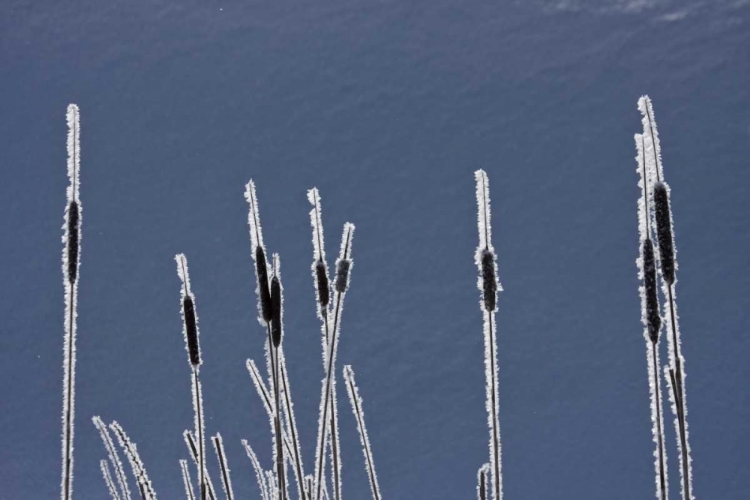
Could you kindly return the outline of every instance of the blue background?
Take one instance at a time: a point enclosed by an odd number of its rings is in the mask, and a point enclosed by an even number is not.
[[[697,498],[744,499],[750,489],[750,341],[748,337],[750,242],[750,4],[746,1],[395,1],[391,0],[26,2],[11,0],[0,8],[0,134],[2,138],[0,337],[0,497],[52,499],[59,495],[63,299],[60,267],[62,214],[65,204],[65,108],[72,101],[81,107],[83,238],[79,315],[75,489],[77,499],[108,498],[97,464],[106,454],[90,418],[117,419],[135,440],[161,499],[183,498],[178,459],[187,457],[181,432],[192,425],[189,370],[183,345],[174,254],[187,253],[200,318],[207,430],[224,434],[238,498],[258,498],[254,476],[238,440],[248,438],[267,468],[272,467],[269,424],[243,364],[247,358],[262,359],[263,331],[256,320],[253,271],[242,189],[249,178],[256,180],[266,245],[281,256],[286,298],[286,353],[307,470],[311,472],[322,368],[310,266],[312,259],[306,190],[316,185],[321,190],[329,256],[336,255],[343,222],[356,223],[352,284],[344,316],[338,361],[355,366],[383,494],[389,499],[472,499],[477,468],[488,459],[481,324],[473,256],[477,242],[473,170],[485,168],[490,178],[500,282],[498,351],[504,479],[506,499],[613,499],[654,498],[654,482],[645,355],[637,290],[637,180],[633,134],[641,130],[636,98],[647,92],[654,102],[675,218],[681,319]],[[354,421],[339,383],[344,495],[350,500],[370,497]],[[679,495],[672,417],[667,409],[671,499]]]

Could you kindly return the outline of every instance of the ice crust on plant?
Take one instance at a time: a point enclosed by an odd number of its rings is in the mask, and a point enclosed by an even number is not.
[[[487,252],[492,252],[493,270],[495,283],[494,292],[503,291],[497,279],[496,272],[495,254],[491,242],[491,218],[489,187],[489,182],[486,174],[482,169],[475,172],[478,221],[479,244],[477,248],[475,260],[479,270],[478,288],[484,293],[479,305],[483,312],[484,348],[484,357],[486,388],[486,408],[490,437],[489,442],[492,500],[501,500],[503,496],[502,489],[502,467],[499,420],[498,385],[497,349],[495,317],[496,307],[488,307],[487,289],[485,281],[488,277],[486,267]]]
[[[130,463],[137,483],[146,496],[148,500],[156,500],[156,494],[147,475],[145,467],[137,450],[137,446],[128,436],[117,421],[113,421],[109,426],[114,432]]]
[[[358,388],[356,384],[354,373],[350,365],[345,365],[343,373],[347,390],[352,408],[357,424],[364,457],[372,494],[374,500],[381,500],[380,489],[377,478],[368,434],[366,426],[362,399],[359,394]]]
[[[652,226],[658,230],[657,221],[661,222],[663,232],[668,230],[671,241],[670,255],[666,257],[672,260],[672,282],[668,283],[665,278],[662,247],[657,254],[662,277],[662,289],[664,308],[665,331],[668,341],[669,364],[675,375],[675,384],[669,383],[671,405],[675,420],[675,426],[678,437],[678,450],[682,495],[684,499],[693,500],[693,492],[692,461],[689,444],[685,382],[686,377],[685,360],[682,354],[682,343],[678,320],[676,293],[676,273],[678,269],[677,252],[674,236],[674,223],[671,210],[657,219],[655,208],[649,215]],[[671,190],[665,182],[660,144],[652,103],[649,97],[645,95],[638,100],[638,105],[642,118],[646,163],[657,183],[661,183],[665,187],[667,205],[671,204]],[[667,380],[670,380],[669,369],[666,369]],[[681,428],[684,433],[684,446],[681,437]]]
[[[79,198],[80,178],[80,126],[79,109],[77,105],[71,104],[67,108],[66,119],[68,128],[67,143],[67,173],[69,182],[66,192],[67,203],[64,216],[62,265],[65,307],[63,360],[63,399],[61,447],[62,458],[61,495],[62,500],[71,500],[73,492],[75,401],[76,342],[77,328],[77,304],[78,274],[80,266],[82,209]]]
[[[108,455],[108,457],[114,468],[119,486],[125,500],[130,500],[131,496],[129,488],[122,463],[116,448],[112,440],[108,429],[106,425],[99,416],[94,416],[92,420],[100,435]]]
[[[256,475],[256,479],[261,493],[262,500],[271,500],[269,496],[269,489],[264,472],[257,457],[252,448],[244,438],[241,442],[253,466]]]

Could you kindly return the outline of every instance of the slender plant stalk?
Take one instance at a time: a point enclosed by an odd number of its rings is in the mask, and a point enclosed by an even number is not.
[[[80,129],[79,108],[74,104],[69,104],[66,117],[68,129],[67,144],[67,172],[69,183],[67,190],[67,204],[65,212],[65,226],[63,257],[63,280],[65,295],[64,360],[63,395],[62,462],[61,500],[71,500],[73,491],[73,472],[74,460],[73,453],[75,410],[75,377],[76,355],[77,311],[78,270],[80,263],[81,233],[81,215],[82,211],[79,195],[80,147]]]
[[[284,352],[282,348],[279,350],[280,358],[280,367],[282,388],[284,397],[287,433],[291,434],[292,449],[290,455],[294,460],[295,472],[299,499],[306,500],[307,494],[304,489],[304,470],[301,455],[300,443],[298,437],[297,426],[290,393],[288,376],[287,373]]]
[[[124,472],[124,468],[118,454],[110,435],[107,427],[99,416],[95,416],[91,419],[99,432],[111,463],[114,468],[122,496],[126,500],[131,500],[131,496],[126,477]]]
[[[227,462],[227,460],[221,435],[218,432],[212,439],[218,461],[219,461],[223,487],[228,500],[234,500],[234,496],[231,483],[230,472]]]
[[[189,431],[185,429],[183,436],[190,455],[196,467],[199,467],[199,456],[198,447],[194,435]],[[214,488],[207,468],[204,468],[204,474],[208,497],[211,500],[217,500]]]
[[[114,421],[109,425],[115,434],[128,459],[140,490],[142,500],[156,500],[156,494],[149,479],[144,465],[137,450],[137,446],[130,439],[118,422]]]
[[[184,486],[186,494],[187,500],[195,500],[195,497],[189,471],[188,465],[186,460],[182,459],[179,462],[183,479]]]
[[[268,416],[271,424],[271,430],[273,433],[275,428],[274,421],[274,405],[270,394],[266,386],[254,361],[249,358],[246,362],[246,366],[256,389]],[[294,446],[285,427],[282,426],[283,443],[287,453],[290,457],[295,455]]]
[[[111,496],[112,500],[120,500],[120,497],[118,493],[114,483],[112,479],[107,460],[103,459],[100,462],[100,468],[103,475],[103,478]]]
[[[262,468],[256,455],[246,440],[243,439],[241,442],[253,466],[256,475],[256,479],[261,493],[262,500],[270,500],[268,485]]]
[[[343,372],[347,390],[354,415],[356,420],[364,455],[366,468],[370,483],[373,500],[382,500],[376,473],[369,439],[365,423],[364,411],[362,407],[362,399],[359,394],[358,388],[356,384],[354,373],[350,365],[346,365]]]

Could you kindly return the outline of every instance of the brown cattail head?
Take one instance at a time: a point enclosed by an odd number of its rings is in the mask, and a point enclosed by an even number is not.
[[[75,283],[77,279],[78,273],[80,238],[80,208],[78,202],[74,200],[69,203],[67,214],[67,269],[68,279],[71,284]]]
[[[198,323],[195,305],[195,298],[191,290],[189,273],[187,260],[184,254],[178,254],[175,258],[177,265],[178,274],[182,282],[181,297],[182,301],[183,333],[184,333],[189,362],[194,368],[198,368],[201,364],[201,357],[199,343],[199,332],[197,324]]]
[[[336,278],[335,283],[335,290],[340,294],[346,292],[349,282],[349,275],[351,264],[351,259],[342,259],[337,262]]]
[[[669,199],[669,192],[665,183],[657,181],[654,185],[654,204],[656,228],[660,260],[660,265],[663,279],[671,286],[675,280],[675,261],[672,228],[672,220]]]
[[[484,309],[488,312],[492,312],[496,309],[497,289],[497,279],[495,267],[495,257],[492,251],[486,249],[482,251],[481,260],[482,281],[483,301]]]
[[[267,323],[271,322],[272,316],[271,294],[269,289],[268,274],[265,252],[262,246],[256,246],[255,253],[256,275],[258,283],[260,308],[263,320]]]
[[[345,223],[344,228],[339,257],[336,262],[336,272],[334,288],[337,293],[342,294],[347,291],[349,284],[349,277],[352,265],[351,255],[353,234],[355,227],[352,223]]]
[[[327,308],[330,300],[330,288],[326,265],[324,261],[318,260],[314,264],[318,301],[322,311]]]
[[[653,243],[649,237],[643,243],[642,249],[643,267],[643,274],[646,302],[646,319],[649,337],[652,343],[658,342],[661,320],[658,301],[655,259]]]
[[[271,279],[270,301],[271,305],[271,328],[273,347],[278,348],[281,342],[282,335],[281,318],[281,309],[282,305],[281,290],[281,286],[279,278],[275,275]]]
[[[186,332],[188,351],[190,363],[194,366],[199,366],[201,363],[198,339],[197,325],[194,302],[192,298],[188,296],[183,299],[183,312]]]

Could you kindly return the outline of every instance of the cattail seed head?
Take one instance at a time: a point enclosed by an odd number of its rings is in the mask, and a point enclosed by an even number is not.
[[[320,260],[315,262],[314,268],[316,280],[318,300],[321,309],[325,309],[328,305],[330,300],[330,288],[327,271],[327,267],[324,261]]]
[[[335,286],[335,289],[337,293],[341,294],[346,292],[349,284],[349,274],[351,266],[351,259],[340,259],[337,263]]]
[[[69,203],[67,223],[67,265],[68,279],[71,284],[77,280],[79,259],[80,237],[80,210],[78,202],[74,200]]]
[[[194,366],[199,366],[201,363],[199,346],[198,341],[197,323],[196,318],[194,303],[191,297],[184,297],[183,304],[183,312],[185,324],[188,348],[190,363]]]
[[[274,275],[271,280],[270,294],[271,312],[271,328],[273,347],[278,348],[281,342],[282,333],[281,322],[281,301],[281,286],[280,281],[277,276]]]
[[[256,246],[255,252],[256,274],[258,283],[260,307],[263,320],[267,323],[271,322],[272,316],[271,295],[268,282],[268,275],[265,252],[262,246]]]
[[[662,182],[656,182],[654,185],[654,204],[657,238],[659,250],[661,268],[663,279],[671,286],[674,282],[675,278],[675,265],[674,250],[672,230],[672,220],[669,202],[669,194],[667,186]]]
[[[659,314],[655,259],[653,243],[650,239],[646,239],[643,243],[642,251],[643,265],[643,274],[646,302],[646,317],[649,339],[654,343],[658,342],[659,333],[661,325],[661,318]]]
[[[184,254],[178,254],[175,258],[177,265],[178,275],[182,283],[181,294],[181,309],[183,321],[183,331],[185,339],[189,362],[194,368],[198,368],[201,364],[201,357],[199,343],[199,337],[198,322],[195,305],[195,298],[191,290],[190,279],[187,260]]]
[[[495,268],[495,258],[493,252],[486,249],[482,251],[481,260],[482,281],[483,301],[484,308],[487,312],[491,312],[496,309],[497,287],[497,278]]]

